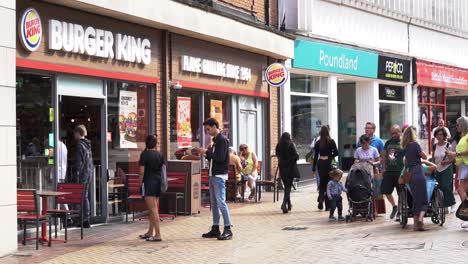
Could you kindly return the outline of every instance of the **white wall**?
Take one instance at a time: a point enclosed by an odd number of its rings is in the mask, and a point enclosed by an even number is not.
[[[362,135],[364,132],[364,127],[367,122],[371,122],[375,123],[376,127],[375,135],[380,137],[379,133],[380,129],[379,124],[379,91],[378,82],[374,80],[368,81],[360,81],[356,82],[356,131],[357,135]]]
[[[3,113],[0,117],[0,145],[2,149],[0,153],[0,173],[1,177],[0,192],[0,214],[1,218],[0,233],[2,238],[0,240],[0,257],[13,252],[17,250],[16,197],[16,128],[16,83],[15,50],[16,18],[16,1],[10,0],[8,1],[0,1],[0,24],[2,24],[2,38],[0,38],[0,112]]]
[[[330,0],[287,0],[286,5],[287,29],[311,37],[334,41],[366,48],[408,56],[460,67],[468,69],[468,39],[454,35],[444,33],[443,28],[422,22],[416,19],[390,12],[377,8],[372,9],[368,6],[351,6],[353,1],[335,1],[343,3],[337,4]],[[294,18],[297,13],[298,18]]]

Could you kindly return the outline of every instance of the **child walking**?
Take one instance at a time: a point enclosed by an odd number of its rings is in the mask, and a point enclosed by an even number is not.
[[[334,212],[336,208],[338,208],[338,221],[343,221],[346,219],[342,215],[343,208],[342,205],[342,198],[341,196],[342,192],[346,190],[342,184],[341,179],[344,172],[339,169],[332,169],[329,174],[332,180],[328,182],[327,187],[327,195],[329,199],[330,203],[330,210],[329,221],[332,222],[337,220],[334,216]]]

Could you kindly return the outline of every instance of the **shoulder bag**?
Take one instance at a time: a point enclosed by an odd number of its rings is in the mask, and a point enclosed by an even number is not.
[[[168,180],[166,166],[164,163],[161,168],[161,192],[166,192],[168,188]]]

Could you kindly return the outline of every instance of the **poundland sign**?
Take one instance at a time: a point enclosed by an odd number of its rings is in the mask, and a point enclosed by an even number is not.
[[[129,35],[118,33],[114,33],[110,31],[89,26],[85,27],[79,24],[70,23],[53,19],[48,20],[48,49],[97,57],[120,60],[126,62],[146,64],[151,64],[151,42],[146,38],[140,38]],[[42,37],[42,24],[38,12],[31,8],[25,11],[20,22],[21,43],[28,51],[35,51],[40,44]]]
[[[327,72],[331,72],[373,78],[377,78],[378,60],[378,55],[373,53],[330,45],[321,43],[303,40],[295,40],[295,52],[294,56],[293,67]]]

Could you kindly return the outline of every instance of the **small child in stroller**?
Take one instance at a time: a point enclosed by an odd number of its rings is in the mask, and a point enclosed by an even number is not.
[[[327,185],[327,194],[330,204],[330,208],[329,221],[332,222],[337,220],[334,216],[334,212],[336,208],[338,208],[338,221],[343,221],[346,219],[342,215],[343,206],[342,205],[342,192],[346,190],[342,183],[341,184],[341,179],[343,175],[343,171],[339,169],[334,169],[329,172],[329,176],[333,179],[329,181]]]

